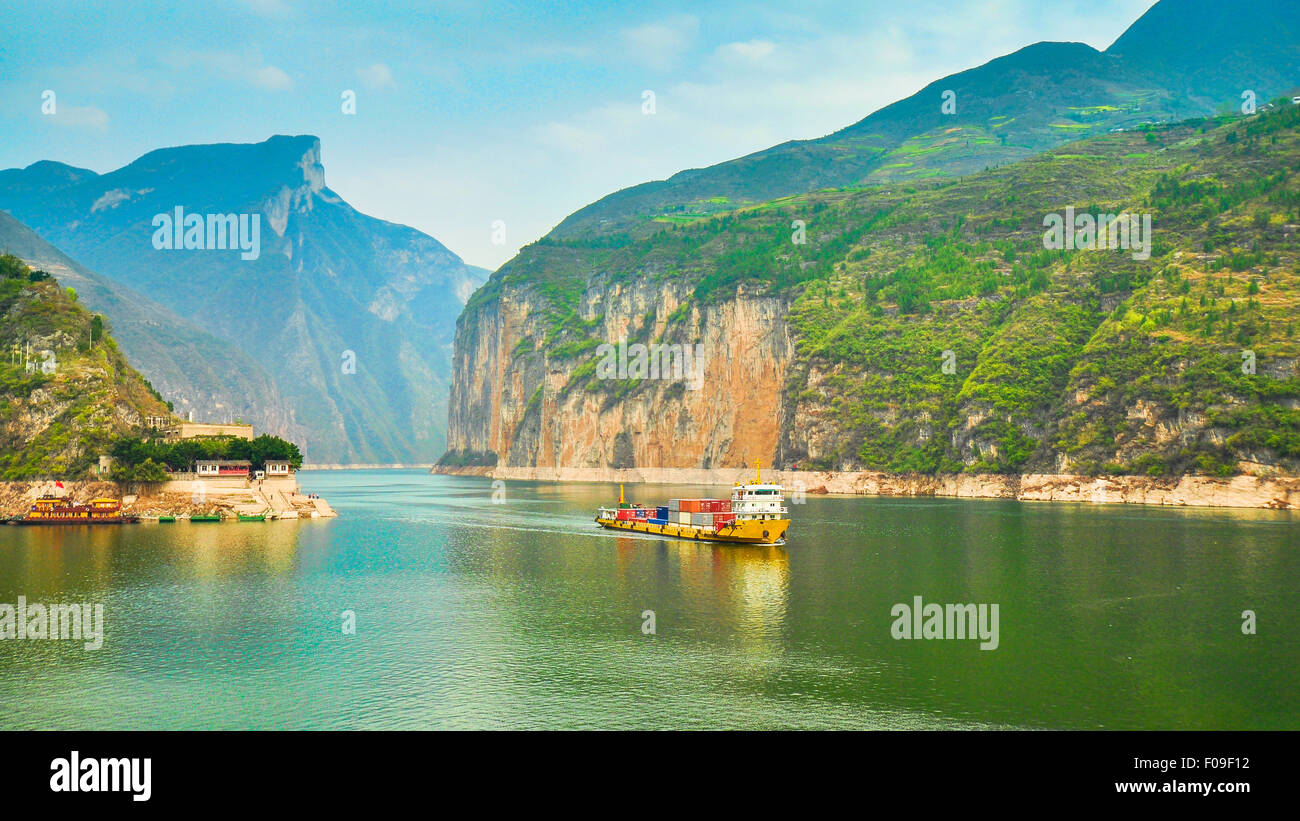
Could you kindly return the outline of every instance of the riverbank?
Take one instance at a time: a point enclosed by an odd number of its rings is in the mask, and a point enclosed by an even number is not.
[[[993,475],[989,474],[901,475],[863,471],[848,472],[763,470],[763,478],[783,485],[789,494],[799,489],[816,494],[1016,499],[1026,501],[1060,501],[1111,504],[1253,508],[1284,510],[1300,508],[1300,477],[1261,477],[1246,475],[1223,478],[1203,476],[1159,477],[1137,476],[1110,476],[1098,477],[1055,474]],[[620,470],[601,468],[434,467],[432,473],[526,481],[727,485],[753,477],[752,470],[730,469],[646,468]]]
[[[338,514],[325,500],[306,496],[293,478],[280,478],[248,481],[234,478],[207,478],[200,480],[178,480],[156,483],[123,483],[88,481],[68,481],[60,483],[50,480],[23,482],[0,482],[0,516],[11,517],[27,513],[33,500],[47,494],[69,498],[79,502],[102,497],[122,500],[124,514],[147,517],[163,515],[184,516],[199,514],[217,514],[229,519],[244,515],[269,514],[277,518],[330,518]]]

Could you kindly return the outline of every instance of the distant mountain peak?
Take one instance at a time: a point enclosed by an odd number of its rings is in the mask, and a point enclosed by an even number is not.
[[[80,178],[97,176],[96,172],[91,170],[77,167],[64,163],[52,160],[39,160],[28,166],[23,170],[32,174],[55,176],[61,176],[78,179]]]
[[[18,186],[30,193],[55,190],[77,184],[82,181],[99,176],[96,172],[52,160],[40,160],[22,169],[9,169],[0,171],[0,186]]]
[[[129,177],[137,174],[170,176],[176,174],[188,176],[204,175],[231,176],[295,188],[307,187],[312,193],[324,190],[325,182],[320,139],[313,135],[276,135],[257,143],[208,143],[161,148],[151,151],[114,173]]]
[[[1163,78],[1167,87],[1181,95],[1195,97],[1211,108],[1228,100],[1236,100],[1248,90],[1266,97],[1296,86],[1295,66],[1300,62],[1300,3],[1295,0],[1240,0],[1228,4],[1217,0],[1160,0],[1136,21],[1104,52],[1141,71]]]
[[[1199,47],[1218,44],[1226,33],[1235,33],[1241,41],[1254,42],[1283,39],[1295,33],[1298,18],[1296,0],[1237,0],[1227,3],[1217,0],[1161,0],[1154,4],[1106,49],[1107,53],[1137,58],[1154,45],[1160,50],[1178,49],[1190,60],[1198,59]]]

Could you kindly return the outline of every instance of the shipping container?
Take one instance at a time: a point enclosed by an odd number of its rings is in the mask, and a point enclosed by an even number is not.
[[[713,513],[714,527],[721,527],[726,525],[735,521],[737,514],[728,512],[729,513]]]
[[[617,510],[617,520],[645,520],[649,518],[650,510],[643,508],[626,508]]]
[[[688,512],[680,512],[676,514],[678,524],[688,525],[691,524],[691,518],[692,514]]]
[[[654,518],[661,519],[668,519],[669,508],[666,506],[658,506],[655,511]]]
[[[680,505],[681,499],[670,499],[668,503],[668,512],[675,514],[680,512]]]
[[[652,518],[647,520],[649,524],[656,525],[665,525],[669,522],[666,517],[662,518]]]
[[[691,514],[691,524],[700,527],[712,527],[714,522],[713,516],[716,514],[704,512]]]

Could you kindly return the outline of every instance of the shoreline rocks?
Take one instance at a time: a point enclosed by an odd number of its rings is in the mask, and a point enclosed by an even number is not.
[[[1017,475],[971,474],[901,475],[866,471],[789,471],[764,469],[762,477],[786,486],[787,493],[799,489],[811,494],[1014,499],[1024,501],[1056,501],[1104,504],[1131,504],[1287,510],[1300,508],[1300,477],[1263,477],[1244,474],[1225,478],[1202,476],[1161,477],[1135,476],[1081,476],[1066,474],[1029,474]],[[725,485],[752,478],[753,470],[739,469],[645,468],[623,469],[602,468],[434,467],[431,473],[527,481]]]
[[[338,515],[324,499],[310,498],[300,492],[296,482],[290,479],[255,481],[251,483],[233,479],[208,479],[200,481],[178,480],[156,483],[121,483],[94,481],[64,481],[61,488],[52,480],[0,482],[0,515],[5,517],[20,516],[28,511],[33,500],[47,493],[83,501],[98,497],[122,499],[124,513],[145,517],[166,515],[221,514],[234,519],[238,514],[253,515],[269,511],[283,518],[330,518]]]

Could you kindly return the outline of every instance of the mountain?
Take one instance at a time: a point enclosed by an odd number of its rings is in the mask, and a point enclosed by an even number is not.
[[[551,235],[558,239],[576,238],[593,231],[645,233],[656,228],[655,221],[682,221],[813,190],[960,176],[1028,157],[1055,146],[1112,130],[1212,114],[1240,106],[1243,89],[1255,91],[1260,104],[1300,84],[1300,5],[1289,0],[1257,0],[1228,4],[1205,0],[1161,0],[1103,53],[1083,43],[1040,42],[972,69],[943,78],[841,130],[816,140],[793,141],[710,167],[683,171],[664,181],[646,183],[616,192],[568,216]],[[943,113],[944,93],[953,92],[954,113]]]
[[[281,396],[291,415],[249,415],[270,432],[301,440],[308,461],[385,463],[427,461],[442,451],[451,344],[457,312],[487,273],[467,264],[435,240],[415,230],[360,214],[326,186],[319,140],[309,136],[276,136],[262,143],[183,146],[152,151],[123,168],[103,175],[50,162],[0,172],[0,206],[69,256],[113,282],[138,292],[225,344],[193,359],[193,348],[174,357],[170,367],[196,381],[215,371],[241,368],[221,348],[235,347],[257,366],[244,375],[254,381],[269,379],[268,403]],[[155,217],[176,215],[197,215],[203,226],[184,249],[157,248],[173,235],[155,225]],[[233,248],[233,231],[222,248],[207,248],[208,230],[219,215],[243,215],[246,248]],[[195,419],[237,415],[224,408],[198,406]],[[115,323],[128,317],[107,303],[103,310]],[[147,356],[146,374],[163,364]],[[199,405],[203,397],[173,394]],[[255,249],[253,215],[258,217]]]
[[[116,341],[183,419],[193,410],[197,420],[220,416],[252,422],[260,430],[274,431],[293,439],[301,439],[305,431],[295,421],[293,409],[281,395],[266,371],[238,346],[217,337],[138,292],[86,269],[9,215],[0,210],[0,249],[16,256],[34,268],[44,270],[77,292],[80,304],[109,318]]]
[[[143,431],[148,416],[171,417],[167,407],[153,387],[129,366],[102,320],[80,305],[76,294],[44,272],[36,272],[12,254],[0,255],[0,366],[0,479],[17,480],[40,477],[84,478],[97,468],[99,455],[107,454],[114,437]]]
[[[1300,472],[1300,341],[1294,326],[1300,303],[1300,105],[1237,121],[1201,121],[1094,138],[944,186],[816,192],[703,221],[599,253],[600,267],[583,281],[556,280],[530,287],[514,285],[466,310],[456,351],[448,464],[584,468],[773,466],[903,473],[1254,474]],[[1101,225],[1130,225],[1116,215],[1137,217],[1136,237],[1117,248],[1062,250],[1045,247],[1045,226],[1069,208]],[[702,371],[639,379],[630,358],[625,372],[604,371],[603,342],[697,350]],[[544,250],[572,264],[584,249],[558,243]],[[790,225],[794,218],[808,219],[807,244],[792,243]]]
[[[1268,21],[1241,32],[1230,16],[1210,15],[1195,60],[1172,61],[1179,28],[1167,21],[1202,9],[1201,3],[1164,0],[1116,43],[1147,55],[1142,62],[1075,44],[1040,44],[947,79],[840,132],[897,153],[935,129],[941,90],[953,87],[970,117],[1004,118],[1017,139],[984,146],[982,158],[951,142],[917,148],[909,162],[949,175],[933,181],[884,176],[887,156],[852,158],[877,177],[827,187],[837,171],[824,143],[792,145],[619,193],[579,212],[504,266],[471,298],[458,324],[446,465],[567,468],[775,466],[920,472],[1215,474],[1300,470],[1300,357],[1292,316],[1297,306],[1297,108],[1268,109],[1283,67],[1232,63],[1245,42],[1295,26],[1298,6],[1260,3]],[[1068,208],[1092,215],[1149,214],[1157,229],[1145,253],[1045,249],[1045,219]],[[644,378],[629,370],[608,374],[605,343],[700,347],[704,366],[698,380]],[[1117,97],[1068,96],[1072,87],[1107,85],[1147,95],[1119,106]],[[1256,89],[1262,114],[1241,118],[1239,91],[1223,101],[1213,95],[1237,86]],[[1142,121],[1218,109],[1225,116],[1154,125]]]

